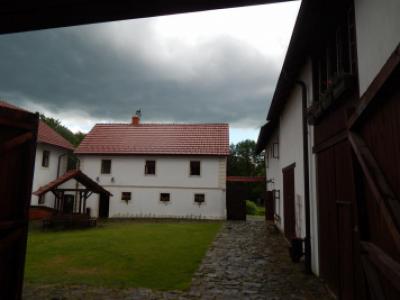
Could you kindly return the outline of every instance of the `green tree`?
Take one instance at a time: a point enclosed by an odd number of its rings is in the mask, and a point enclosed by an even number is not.
[[[227,176],[265,176],[265,172],[264,155],[255,155],[256,143],[252,140],[245,140],[235,144],[230,144],[230,154],[228,158],[227,169]],[[256,182],[254,183],[246,183],[249,189],[248,200],[256,201],[261,198],[265,189],[265,183]]]
[[[65,126],[61,124],[60,120],[49,117],[47,117],[43,114],[40,114],[40,119],[46,123],[47,125],[53,129],[68,141],[74,146],[78,146],[85,136],[85,134],[81,132],[74,133],[66,127]]]
[[[255,155],[256,142],[248,139],[235,144],[230,144],[230,154],[228,158],[228,162],[227,171],[228,176],[265,176],[264,155]]]

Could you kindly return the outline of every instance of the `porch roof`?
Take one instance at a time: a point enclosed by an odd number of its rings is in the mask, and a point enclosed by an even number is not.
[[[71,179],[74,179],[86,187],[86,188],[95,193],[102,194],[113,195],[108,191],[103,188],[103,187],[86,175],[80,170],[72,170],[67,172],[62,176],[58,178],[44,186],[42,186],[36,191],[32,193],[35,195],[40,196],[50,191],[57,189],[58,186],[66,182]]]

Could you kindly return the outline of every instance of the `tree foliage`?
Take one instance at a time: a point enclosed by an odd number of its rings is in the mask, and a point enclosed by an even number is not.
[[[265,170],[264,159],[263,155],[255,155],[256,144],[254,140],[245,140],[235,144],[230,144],[230,154],[228,158],[228,162],[227,171],[228,176],[265,176]]]
[[[40,114],[40,119],[46,123],[47,125],[53,129],[68,141],[74,146],[78,146],[85,136],[85,134],[81,132],[74,133],[66,127],[65,126],[61,124],[60,120],[49,117],[47,117],[43,114]]]
[[[228,158],[227,173],[228,176],[265,176],[265,172],[264,155],[255,155],[256,143],[251,140],[245,140],[235,144],[230,144],[230,154]],[[260,203],[263,193],[265,190],[265,184],[262,182],[255,182],[253,183],[246,183],[248,190],[247,199]],[[252,205],[256,208],[255,204]]]

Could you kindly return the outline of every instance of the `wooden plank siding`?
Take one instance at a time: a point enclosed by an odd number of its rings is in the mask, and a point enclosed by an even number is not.
[[[294,238],[296,238],[296,229],[295,206],[295,187],[294,172],[295,166],[294,164],[288,167],[287,167],[282,170],[283,174],[283,186],[284,208],[284,232],[286,237],[289,241]]]
[[[327,283],[333,293],[337,294],[338,290],[338,284],[337,280],[338,276],[338,258],[336,250],[337,248],[337,217],[335,201],[335,179],[333,170],[335,162],[333,149],[329,149],[317,154],[317,177],[318,184],[317,189],[319,213],[319,244],[320,266],[320,272],[321,276]]]
[[[368,107],[362,110],[365,115],[361,115],[357,124],[353,127],[351,135],[360,140],[364,149],[359,149],[354,144],[354,151],[364,151],[364,157],[358,157],[361,165],[363,164],[362,189],[363,207],[358,207],[365,210],[361,224],[362,246],[362,255],[363,264],[369,267],[364,269],[366,278],[376,278],[378,283],[370,291],[370,295],[382,299],[400,299],[400,249],[399,245],[400,219],[399,213],[400,209],[400,98],[400,67],[397,61],[397,67],[386,80],[379,92],[375,93],[373,98],[368,101]],[[381,82],[383,78],[378,78]]]
[[[356,288],[357,284],[356,279],[362,275],[357,265],[358,257],[358,249],[356,244],[354,231],[355,223],[356,191],[353,164],[352,150],[347,138],[347,122],[357,102],[356,90],[346,98],[335,104],[315,125],[314,151],[316,155],[317,169],[317,189],[319,221],[320,274],[334,294],[340,299],[361,299]]]
[[[31,196],[31,191],[32,185],[38,121],[37,115],[11,109],[0,108],[0,148],[3,152],[0,156],[0,246],[0,299],[20,299],[22,288],[28,225],[28,213]]]

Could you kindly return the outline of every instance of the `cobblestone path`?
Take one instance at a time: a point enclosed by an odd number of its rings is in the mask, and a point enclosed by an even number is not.
[[[69,299],[99,300],[106,299],[126,300],[131,299],[223,299],[231,300],[238,299],[254,299],[283,300],[287,299],[300,300],[306,299],[315,300],[331,299],[322,284],[316,277],[303,274],[303,263],[293,264],[288,256],[287,245],[280,233],[271,225],[261,221],[250,220],[246,222],[226,222],[207,253],[199,269],[194,275],[190,290],[186,292],[172,291],[166,292],[152,291],[148,289],[127,289],[123,290],[82,286],[25,285],[24,294],[24,299],[50,299],[54,300]]]

